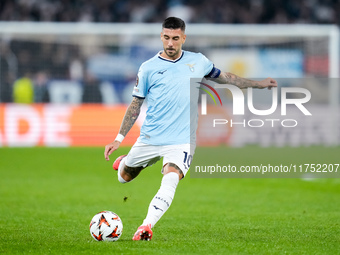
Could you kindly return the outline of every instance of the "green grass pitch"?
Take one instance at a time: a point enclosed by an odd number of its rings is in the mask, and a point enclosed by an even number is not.
[[[127,184],[120,184],[111,166],[113,161],[118,155],[126,153],[129,148],[121,148],[111,156],[111,162],[105,162],[103,154],[105,148],[0,148],[0,254],[340,254],[340,179],[321,179],[307,180],[296,178],[193,178],[188,175],[179,185],[172,206],[154,228],[154,236],[151,242],[133,242],[131,239],[135,231],[145,217],[149,203],[157,191],[161,182],[160,163],[144,170],[136,180]],[[227,148],[226,160],[231,163],[260,164],[269,158],[273,164],[294,163],[316,163],[319,159],[326,163],[340,163],[340,148],[311,147],[307,148],[272,148],[244,147],[246,148]],[[97,242],[90,236],[89,225],[91,218],[101,210],[110,210],[116,212],[122,219],[125,228],[119,241],[113,243]],[[201,164],[220,148],[198,149],[193,163]]]

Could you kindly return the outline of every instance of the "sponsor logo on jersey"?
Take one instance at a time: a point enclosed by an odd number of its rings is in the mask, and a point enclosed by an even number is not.
[[[158,74],[163,74],[168,70],[163,70],[165,71],[159,71]]]
[[[135,86],[137,87],[139,83],[139,79],[138,74],[136,78],[136,82]]]

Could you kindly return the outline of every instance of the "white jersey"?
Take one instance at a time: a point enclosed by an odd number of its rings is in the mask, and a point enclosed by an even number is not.
[[[146,117],[142,126],[139,141],[146,144],[157,145],[165,145],[184,144],[192,142],[196,131],[197,120],[190,120],[190,78],[203,78],[204,76],[215,77],[219,75],[220,71],[214,67],[213,63],[206,58],[203,54],[186,51],[182,51],[182,56],[173,61],[161,57],[159,53],[155,56],[142,64],[138,73],[136,85],[133,91],[133,96],[146,99],[147,103],[147,110]],[[189,125],[196,125],[194,128]],[[198,114],[196,108],[196,115]]]

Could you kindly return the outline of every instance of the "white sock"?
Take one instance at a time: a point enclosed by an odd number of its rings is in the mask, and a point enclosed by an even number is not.
[[[124,162],[125,164],[126,157],[124,157],[121,161],[118,167],[118,169],[117,173],[119,182],[124,183],[128,182],[124,180],[121,176],[121,172],[123,169],[123,165],[125,165]]]
[[[170,206],[174,197],[176,189],[177,186],[179,182],[179,178],[178,174],[174,172],[170,172],[170,173],[164,175],[162,179],[161,185],[157,193],[153,199],[152,200],[149,206],[147,215],[144,221],[143,220],[143,225],[151,224],[151,227],[153,227],[163,215]]]

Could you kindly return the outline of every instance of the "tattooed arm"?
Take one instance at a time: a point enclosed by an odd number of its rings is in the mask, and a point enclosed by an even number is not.
[[[137,119],[140,113],[140,109],[143,103],[144,99],[140,98],[134,97],[126,112],[121,125],[119,133],[120,134],[124,136],[126,136],[129,131],[130,130]]]
[[[140,113],[140,109],[143,103],[144,99],[140,98],[134,97],[126,112],[121,125],[120,129],[119,134],[125,137],[134,124],[138,117]],[[121,142],[117,140],[116,140],[111,143],[105,146],[104,156],[106,160],[109,160],[109,155],[110,155],[116,150],[117,150]]]
[[[277,87],[277,83],[275,79],[270,78],[260,81],[256,81],[243,78],[231,73],[227,72],[221,72],[220,76],[218,78],[214,79],[217,83],[224,84],[231,84],[236,86],[242,89],[250,87],[262,89],[265,88],[271,89],[273,87]]]

